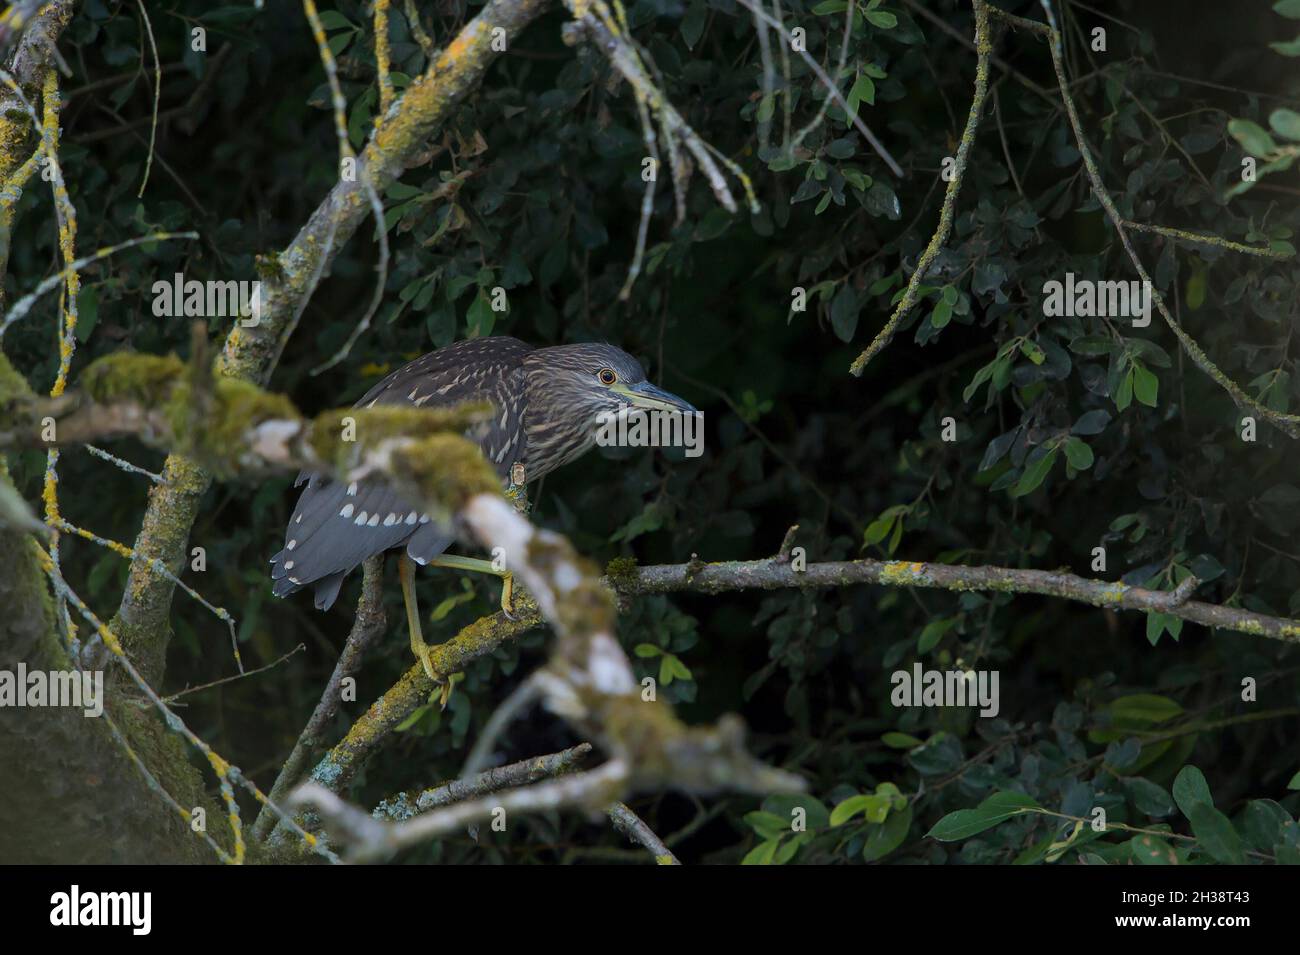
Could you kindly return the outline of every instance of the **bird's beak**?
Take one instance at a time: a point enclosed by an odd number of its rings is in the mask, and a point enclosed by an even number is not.
[[[624,398],[632,408],[648,410],[671,411],[689,414],[699,414],[698,410],[683,399],[648,382],[641,382],[630,386],[621,384],[613,386],[611,390]]]

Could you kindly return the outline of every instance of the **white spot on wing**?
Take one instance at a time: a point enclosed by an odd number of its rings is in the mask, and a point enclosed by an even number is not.
[[[365,524],[367,519],[367,513],[363,509],[357,516],[354,522],[356,525],[360,526]]]
[[[339,516],[345,519],[350,518],[354,512],[354,504],[349,503],[343,507],[339,513]]]

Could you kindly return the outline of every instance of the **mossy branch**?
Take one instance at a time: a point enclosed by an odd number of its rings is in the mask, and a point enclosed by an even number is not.
[[[400,724],[426,702],[437,687],[425,672],[422,664],[416,663],[354,722],[342,740],[335,744],[313,769],[310,779],[336,793],[344,791],[376,750]],[[471,663],[491,653],[508,641],[541,625],[543,621],[535,600],[525,591],[515,591],[513,619],[500,612],[479,619],[463,628],[451,639],[431,648],[430,659],[434,672],[444,678],[461,671]],[[271,841],[278,845],[286,834],[278,826]]]
[[[1083,578],[1067,572],[980,566],[959,566],[922,562],[865,560],[808,564],[803,571],[795,570],[786,556],[763,560],[642,566],[624,560],[612,561],[602,583],[620,598],[666,593],[718,593],[792,588],[825,589],[867,584],[947,590],[956,593],[975,591],[1041,595],[1078,602],[1105,609],[1161,613],[1215,628],[1300,643],[1300,621],[1188,599],[1199,582],[1190,577],[1174,591],[1156,591],[1115,582]],[[436,688],[418,663],[372,705],[313,771],[312,778],[334,792],[342,792],[392,730],[428,700]],[[436,672],[444,679],[544,621],[531,601],[513,621],[501,613],[481,618],[435,649]]]
[[[620,577],[615,585],[621,595],[681,592],[713,594],[750,589],[827,588],[864,584],[941,589],[956,592],[978,591],[1049,596],[1107,609],[1162,613],[1209,627],[1300,643],[1300,620],[1278,617],[1237,608],[1189,600],[1190,592],[1200,582],[1171,591],[1157,591],[1117,582],[1085,578],[1068,572],[986,566],[967,566],[924,562],[864,560],[808,564],[802,572],[782,561],[763,560],[650,566]]]
[[[362,862],[381,858],[398,849],[492,814],[497,809],[527,812],[576,806],[604,810],[631,793],[672,788],[701,794],[724,790],[761,793],[801,790],[802,779],[756,761],[745,749],[743,726],[737,717],[725,717],[714,726],[686,727],[664,703],[644,694],[614,634],[617,611],[613,596],[601,583],[595,570],[562,536],[535,528],[497,493],[470,497],[458,516],[482,545],[504,555],[507,566],[526,587],[557,637],[550,661],[526,681],[523,687],[600,748],[608,759],[590,771],[444,807],[396,825],[380,824],[338,798],[344,777],[338,764],[323,764],[289,799],[295,807],[313,807],[320,820],[348,843],[349,857]],[[473,749],[476,755],[491,745],[493,732],[508,720],[494,717]],[[377,738],[372,727],[361,735],[368,750]],[[386,723],[392,714],[372,707]],[[507,703],[498,715],[518,712]],[[476,772],[473,753],[465,772]]]
[[[551,0],[490,0],[397,99],[358,158],[358,175],[341,177],[285,250],[260,259],[263,300],[259,324],[246,329],[237,322],[227,336],[217,369],[220,376],[261,384],[268,379],[285,340],[300,316],[317,278],[327,272],[332,260],[372,212],[368,189],[383,191],[416,159],[433,134],[476,87],[498,54],[492,49],[492,32],[498,26],[514,37],[547,9]],[[134,562],[114,623],[131,655],[151,678],[161,676],[170,629],[168,623],[173,585],[148,562],[155,559],[170,567],[179,566],[185,555],[189,532],[198,514],[199,502],[212,477],[197,461],[173,453],[163,468],[164,483],[152,494],[134,550],[147,559]]]
[[[216,804],[206,799],[200,775],[187,761],[181,743],[157,720],[122,702],[110,685],[106,688],[105,719],[85,719],[80,710],[68,707],[0,708],[0,765],[15,768],[5,776],[5,798],[0,799],[0,859],[29,863],[104,863],[114,862],[194,863],[212,859],[209,848],[186,833],[189,828],[176,805],[207,807],[214,819],[220,814]],[[73,666],[60,635],[60,625],[38,554],[44,553],[28,530],[0,520],[0,608],[0,668],[12,670],[20,660],[32,670],[70,670]],[[0,501],[18,495],[0,454]],[[150,773],[139,773],[133,761],[148,757]],[[151,796],[150,789],[167,794],[166,801]]]
[[[445,409],[384,408],[331,410],[310,420],[302,418],[288,400],[245,383],[216,378],[212,416],[188,431],[175,425],[192,422],[190,368],[176,359],[118,353],[91,364],[80,380],[87,394],[108,403],[77,407],[73,415],[101,415],[115,425],[138,424],[143,438],[164,446],[177,441],[215,470],[234,475],[307,467],[347,476],[379,471],[430,506],[445,511],[456,511],[482,491],[495,494],[500,485],[474,445],[458,435],[486,410],[474,405]],[[1300,622],[1239,609],[1186,600],[1191,591],[1161,592],[1055,571],[872,560],[811,564],[802,573],[783,560],[717,563],[698,562],[642,568],[611,564],[610,586],[621,594],[682,591],[710,593],[757,588],[841,586],[862,583],[1040,594],[1111,608],[1165,613],[1208,626],[1291,641],[1300,641]],[[41,446],[40,413],[71,399],[8,398],[0,386],[0,407],[16,417],[18,425],[0,436],[0,445]],[[529,610],[515,623],[533,625],[537,616]],[[356,426],[351,440],[343,440],[348,419]]]
[[[1135,222],[1127,219],[1122,221],[1125,228],[1137,231],[1157,234],[1195,244],[1214,246],[1235,252],[1279,260],[1286,260],[1293,257],[1292,253],[1265,247],[1254,246],[1222,238],[1213,234],[1196,233],[1185,230]]]

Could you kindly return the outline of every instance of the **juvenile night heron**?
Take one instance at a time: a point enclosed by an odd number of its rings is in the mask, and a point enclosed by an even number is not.
[[[512,337],[491,337],[454,343],[409,362],[380,381],[356,402],[356,408],[387,404],[432,407],[486,399],[496,409],[488,425],[469,432],[506,483],[512,473],[530,483],[591,449],[603,416],[636,409],[694,414],[696,410],[684,400],[649,383],[639,362],[619,348],[601,343],[535,348]],[[414,586],[414,564],[488,572],[503,578],[502,608],[510,613],[511,577],[493,568],[490,561],[443,554],[454,538],[452,530],[406,502],[384,482],[372,479],[343,484],[319,474],[302,472],[294,486],[307,482],[286,530],[284,548],[271,559],[274,594],[281,597],[313,585],[317,609],[326,610],[334,603],[345,577],[369,557],[399,547],[399,571],[412,650],[433,678],[428,647],[423,640]]]

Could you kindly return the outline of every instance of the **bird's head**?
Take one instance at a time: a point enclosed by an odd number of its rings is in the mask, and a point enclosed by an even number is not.
[[[697,414],[697,409],[683,399],[650,383],[640,363],[623,350],[605,343],[583,343],[536,349],[524,359],[528,374],[530,443],[541,441],[561,459],[551,467],[570,460],[590,447],[597,431],[608,416],[637,410]]]

